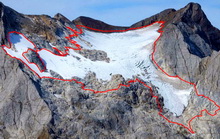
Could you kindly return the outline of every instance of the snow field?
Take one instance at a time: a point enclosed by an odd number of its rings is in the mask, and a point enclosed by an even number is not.
[[[48,72],[40,72],[35,64],[31,64],[26,61],[22,55],[23,52],[27,51],[28,48],[35,49],[32,43],[26,40],[22,35],[14,33],[10,34],[10,39],[14,46],[16,50],[11,49],[4,47],[5,51],[12,56],[21,59],[25,63],[41,77],[45,76],[52,77],[49,71],[52,70],[57,73],[65,79],[72,79],[73,76],[84,78],[87,73],[91,71],[96,73],[96,78],[104,80],[110,80],[112,75],[116,74],[120,74],[126,79],[131,78],[136,75],[137,75],[144,80],[151,83],[159,88],[158,91],[163,96],[165,105],[170,111],[177,115],[181,115],[184,109],[187,105],[189,96],[193,88],[183,89],[178,89],[173,86],[171,82],[165,82],[158,78],[161,74],[156,74],[157,70],[151,61],[150,56],[152,53],[153,44],[160,35],[158,31],[160,24],[156,23],[151,26],[140,29],[117,33],[101,33],[84,30],[84,35],[80,35],[79,37],[73,38],[79,44],[85,49],[96,50],[101,50],[106,52],[108,57],[110,58],[110,62],[108,63],[104,61],[92,61],[75,52],[74,50],[70,49],[69,51],[69,55],[65,56],[61,56],[55,55],[48,51],[43,49],[38,52],[39,56],[44,60]],[[166,80],[174,80],[168,78]],[[91,46],[87,43],[85,42],[89,42]]]

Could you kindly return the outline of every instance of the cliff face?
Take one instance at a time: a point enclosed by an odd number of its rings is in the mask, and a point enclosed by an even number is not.
[[[200,118],[192,123],[196,136],[192,135],[185,129],[176,125],[169,123],[158,115],[158,109],[156,101],[152,96],[149,89],[138,83],[134,83],[129,87],[123,87],[116,91],[103,94],[95,94],[81,89],[81,86],[75,82],[66,82],[49,79],[40,79],[33,74],[24,64],[6,55],[4,51],[0,49],[1,64],[0,73],[0,137],[5,138],[109,138],[184,138],[188,137],[193,138],[201,137],[219,138],[219,115],[213,117],[206,115]],[[64,46],[76,47],[63,38],[73,33],[66,28],[66,26],[76,29],[75,25],[79,24],[102,30],[120,30],[148,25],[156,21],[165,21],[164,33],[158,42],[156,48],[155,59],[164,70],[172,75],[178,75],[188,81],[193,82],[198,86],[198,91],[214,100],[220,105],[220,88],[219,76],[220,70],[220,31],[211,25],[201,8],[199,4],[191,3],[179,10],[169,9],[151,17],[143,20],[129,27],[120,27],[112,26],[100,21],[85,17],[80,17],[72,21],[60,14],[55,15],[53,18],[46,15],[23,15],[0,3],[0,22],[1,44],[8,44],[7,33],[11,31],[18,31],[22,33],[35,43],[37,48],[46,48],[56,53],[58,52],[52,48],[51,44],[64,52]],[[179,117],[172,116],[169,110],[164,109],[163,112],[168,116],[175,119],[185,120],[194,115],[198,114],[194,109],[201,109],[206,108],[210,111],[215,107],[204,99],[191,94],[188,105],[183,114]],[[90,85],[96,89],[105,90],[113,88],[118,84],[128,82],[120,75],[114,75],[110,81],[104,83],[96,78],[95,73],[89,73],[84,79],[74,77],[79,81],[83,82]],[[93,61],[104,61],[108,62],[108,58],[105,52],[92,50],[82,50],[76,52]],[[157,95],[162,106],[163,106],[163,97],[157,91],[157,87],[149,82],[145,83],[152,86],[155,95]],[[38,64],[40,60],[33,54],[28,54],[28,58]]]
[[[51,112],[46,104],[40,96],[41,94],[35,83],[32,78],[26,74],[23,70],[23,65],[16,60],[10,58],[9,56],[5,55],[5,53],[1,48],[0,53],[1,60],[0,65],[1,65],[0,76],[0,121],[0,134],[1,138],[29,138],[31,137],[36,138],[44,132],[45,125],[50,121],[51,117]],[[24,17],[20,14],[9,8],[4,6],[2,3],[0,7],[1,17],[0,16],[1,39],[1,44],[5,44],[7,41],[6,37],[7,31],[16,30],[20,29],[20,24],[18,20],[23,20]]]

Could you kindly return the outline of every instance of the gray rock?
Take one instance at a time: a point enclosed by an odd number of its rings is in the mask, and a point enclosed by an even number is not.
[[[46,124],[50,121],[51,117],[51,113],[48,107],[44,101],[40,97],[38,88],[35,86],[35,82],[22,71],[19,66],[19,62],[6,56],[2,49],[0,51],[0,56],[2,61],[0,64],[1,68],[0,73],[0,112],[0,130],[2,138],[37,138],[43,132],[43,128],[46,128]]]
[[[44,63],[44,62],[40,57],[38,54],[39,53],[37,53],[33,50],[28,50],[26,54],[25,52],[24,55],[29,62],[31,63],[35,63],[38,67],[40,71],[45,71],[46,69],[46,63]]]

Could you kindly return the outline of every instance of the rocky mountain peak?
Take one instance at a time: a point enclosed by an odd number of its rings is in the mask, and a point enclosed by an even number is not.
[[[183,8],[177,11],[176,17],[180,19],[178,20],[176,20],[174,19],[177,24],[180,22],[182,22],[186,24],[190,27],[197,33],[206,41],[206,43],[210,44],[211,48],[211,49],[219,51],[220,49],[220,30],[212,26],[211,22],[210,22],[205,14],[202,9],[200,5],[196,3],[190,3]]]
[[[183,9],[188,9],[199,10],[197,11],[201,10],[201,5],[197,3],[191,2],[187,4]]]
[[[199,24],[203,26],[211,26],[211,24],[204,13],[199,4],[195,3],[190,3],[183,8],[179,10],[172,9],[168,9],[161,12],[157,14],[143,20],[132,25],[132,27],[137,27],[146,25],[152,23],[156,21],[166,21],[165,26],[169,24],[169,23],[173,23],[184,22],[188,24],[195,24],[193,23]]]
[[[177,18],[179,18],[179,20],[188,24],[191,24],[192,25],[196,23],[197,24],[201,25],[203,27],[205,26],[210,27],[211,25],[210,21],[207,18],[202,9],[200,5],[196,3],[190,3],[183,8],[179,10],[178,10],[177,14]],[[177,21],[178,23],[178,20]]]
[[[67,23],[72,22],[70,20],[60,13],[58,13],[53,17],[56,19],[64,23]]]

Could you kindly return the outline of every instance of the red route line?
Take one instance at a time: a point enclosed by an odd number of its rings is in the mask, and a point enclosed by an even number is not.
[[[158,21],[148,25],[144,26],[135,28],[131,28],[123,30],[102,30],[96,29],[81,25],[76,25],[76,28],[80,31],[76,31],[76,30],[69,27],[65,27],[74,33],[70,35],[66,37],[65,37],[70,43],[74,44],[77,48],[74,48],[65,46],[64,48],[65,48],[64,52],[61,51],[55,47],[52,48],[57,51],[60,54],[55,54],[55,53],[45,48],[39,49],[36,46],[36,45],[25,36],[22,33],[14,31],[8,33],[8,38],[10,46],[2,45],[2,48],[5,52],[8,55],[12,58],[14,58],[20,61],[24,64],[34,73],[41,79],[42,78],[48,78],[63,81],[67,81],[71,82],[74,81],[78,84],[81,84],[81,88],[84,90],[90,91],[94,93],[104,93],[112,91],[115,91],[119,89],[123,86],[126,87],[130,87],[131,83],[139,82],[140,83],[146,87],[150,89],[150,93],[152,94],[152,97],[156,98],[157,105],[159,110],[158,115],[162,117],[167,121],[170,123],[176,124],[181,126],[188,130],[189,132],[193,134],[195,133],[192,128],[191,123],[195,118],[203,116],[203,112],[205,112],[211,116],[215,116],[220,109],[220,106],[214,101],[208,97],[204,95],[199,94],[195,84],[185,80],[178,76],[179,75],[173,76],[170,75],[162,69],[154,59],[154,55],[156,51],[156,46],[157,42],[161,37],[163,32],[162,30],[164,26],[163,24],[166,23],[163,21]],[[213,114],[209,113],[207,109],[204,109],[200,111],[199,115],[197,115],[191,118],[188,122],[188,126],[185,125],[177,122],[174,122],[165,117],[162,113],[162,108],[159,101],[158,96],[153,95],[153,89],[142,81],[138,79],[128,81],[127,84],[119,84],[117,88],[107,90],[103,91],[98,91],[91,89],[85,88],[86,86],[84,83],[80,82],[75,79],[63,79],[51,77],[44,76],[40,77],[37,73],[37,72],[31,69],[25,62],[20,59],[9,54],[7,52],[4,47],[8,48],[9,50],[11,47],[10,34],[13,33],[19,34],[26,38],[29,42],[33,44],[35,50],[28,48],[27,51],[23,52],[22,55],[27,61],[30,64],[35,64],[39,70],[40,72],[44,72],[46,69],[46,67],[43,61],[37,52],[42,51],[40,50],[45,50],[55,55],[64,57],[67,56],[70,49],[77,50],[81,50],[81,46],[75,41],[70,38],[75,37],[76,37],[80,34],[84,34],[83,33],[82,27],[83,28],[89,29],[94,31],[110,33],[113,32],[125,32],[130,30],[134,30],[144,28],[152,25],[156,23],[161,24],[161,28],[157,31],[161,34],[160,35],[154,43],[152,55],[151,57],[153,62],[159,70],[161,70],[164,74],[168,76],[168,77],[177,78],[193,86],[195,90],[195,92],[197,96],[201,96],[207,99],[213,103],[219,108],[213,112],[215,113]],[[37,53],[37,55],[40,60],[44,66],[44,68],[42,71],[38,65],[29,61],[24,54],[28,52],[30,50]]]

